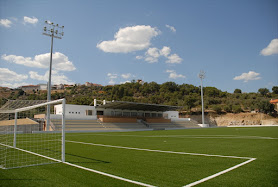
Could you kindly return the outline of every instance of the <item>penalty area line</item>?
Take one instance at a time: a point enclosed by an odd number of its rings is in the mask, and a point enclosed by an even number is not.
[[[11,148],[24,152],[31,154],[48,159],[53,161],[57,161],[55,162],[64,164],[81,169],[95,173],[106,176],[112,178],[120,180],[131,183],[136,184],[142,186],[149,187],[153,187],[155,186],[151,185],[136,181],[128,179],[114,175],[103,172],[96,170],[88,168],[74,164],[67,162],[63,162],[60,160],[56,159],[46,156],[36,153],[22,149],[0,143],[1,146],[3,146]]]
[[[214,178],[226,173],[231,171],[235,169],[251,162],[257,159],[255,158],[253,158],[244,162],[234,166],[222,171],[215,174],[202,179],[186,185],[183,187],[191,187],[199,184]]]
[[[255,158],[245,157],[233,156],[215,155],[206,154],[194,153],[178,152],[168,151],[156,150],[137,148],[128,147],[116,146],[90,143],[73,141],[66,140],[66,142],[82,144],[89,145],[99,146],[115,148],[126,149],[142,151],[156,152],[163,153],[178,154],[189,155],[200,156],[217,157],[228,158],[243,159],[247,159],[247,161],[241,163],[224,170],[221,171],[217,173],[201,179],[199,180],[186,185],[183,187],[191,187],[209,180],[214,178],[231,171],[249,163],[257,159]]]

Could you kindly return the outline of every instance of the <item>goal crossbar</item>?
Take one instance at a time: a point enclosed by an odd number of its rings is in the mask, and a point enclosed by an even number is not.
[[[66,99],[58,99],[60,100],[56,100],[43,103],[30,106],[16,109],[10,110],[1,110],[0,108],[0,113],[11,113],[22,112],[37,108],[42,106],[56,104],[61,103]]]

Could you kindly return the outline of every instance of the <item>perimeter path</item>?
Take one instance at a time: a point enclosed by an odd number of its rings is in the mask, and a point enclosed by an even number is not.
[[[214,174],[194,182],[189,184],[185,185],[187,187],[191,187],[209,180],[221,175],[238,168],[251,162],[255,160],[256,160],[256,158],[246,157],[233,156],[219,155],[215,155],[198,153],[178,152],[172,151],[156,150],[140,148],[128,147],[110,145],[100,144],[91,143],[75,141],[66,140],[66,142],[71,143],[81,144],[95,146],[99,146],[113,148],[124,149],[140,151],[155,152],[170,154],[188,155],[199,156],[214,157],[229,158],[238,159],[242,159],[247,160],[243,162],[227,169]],[[143,186],[153,186],[151,185],[142,183],[128,179],[122,178],[123,177],[118,177],[113,175],[112,177],[121,180],[128,182],[129,182]],[[110,174],[108,174],[94,170],[90,169],[87,168],[86,170],[104,175],[110,177],[111,177]],[[80,166],[81,170],[85,168]]]

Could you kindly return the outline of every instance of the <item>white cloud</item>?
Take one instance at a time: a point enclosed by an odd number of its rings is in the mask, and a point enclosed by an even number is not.
[[[114,36],[114,40],[107,41],[103,41],[95,46],[105,52],[116,53],[125,53],[142,50],[147,48],[150,46],[151,42],[150,42],[152,38],[160,34],[160,31],[156,28],[151,27],[151,26],[142,25],[138,25],[136,26],[121,28],[119,30]]]
[[[260,53],[264,56],[270,56],[268,55],[278,54],[278,38],[274,39],[270,42],[268,46],[262,50],[261,51]]]
[[[249,71],[248,73],[243,73],[239,76],[234,77],[233,79],[236,80],[244,80],[242,81],[247,82],[251,80],[258,80],[262,78],[258,76],[260,76],[260,73],[257,73],[253,71]]]
[[[164,25],[171,30],[171,31],[175,33],[176,31],[176,29],[172,26],[168,25]]]
[[[167,73],[169,73],[169,78],[172,79],[183,78],[187,78],[185,76],[181,74],[177,74],[175,70],[166,70]]]
[[[115,79],[119,76],[116,74],[108,73],[107,76],[111,79]]]
[[[177,54],[173,54],[167,57],[169,59],[165,62],[167,63],[176,64],[174,63],[179,64],[182,62],[182,58],[180,58]]]
[[[123,81],[125,82],[120,82],[120,84],[131,83],[131,81]]]
[[[0,78],[0,86],[12,88],[16,88],[22,85],[27,85],[27,83],[21,81],[28,79],[28,75],[20,74],[15,73],[17,72],[12,71],[7,68],[0,68],[0,73],[1,71]]]
[[[7,68],[0,68],[0,73],[1,71],[0,78],[1,83],[2,81],[11,82],[18,82],[24,80],[28,78],[28,75],[20,74],[15,73],[17,72],[12,71]]]
[[[9,19],[0,19],[0,25],[6,27],[7,28],[11,27],[12,23]]]
[[[159,49],[155,48],[149,48],[146,53],[146,55],[153,56],[151,57],[158,58],[160,56]]]
[[[52,71],[51,82],[53,84],[74,84],[74,82],[73,82],[66,76],[62,74],[57,71],[53,70],[55,71]],[[39,75],[37,72],[31,71],[29,73],[31,79],[42,81],[46,81],[47,83],[49,75],[49,71],[48,71],[43,75]]]
[[[27,57],[12,55],[7,55],[5,54],[1,56],[2,59],[12,63],[14,63],[30,67],[39,68],[45,68],[43,69],[49,68],[50,54],[51,53],[48,53],[44,54],[37,55],[32,59],[31,57]],[[69,58],[65,55],[61,53],[57,52],[55,52],[52,57],[53,69],[61,71],[72,71],[76,69],[72,62],[67,59]]]
[[[24,23],[36,24],[38,21],[39,20],[35,17],[31,18],[31,17],[24,16]]]
[[[122,74],[121,77],[125,79],[131,79],[129,78],[133,77],[135,76],[130,73],[126,73],[128,74]]]
[[[158,57],[159,59],[160,55],[159,49],[155,48],[149,48],[145,54],[145,61],[149,62],[150,63],[158,62]]]
[[[114,85],[116,83],[115,80],[116,79],[118,78],[118,75],[114,73],[108,73],[107,75],[109,79],[110,79],[108,83],[112,85]]]
[[[136,56],[136,60],[137,59],[139,60],[144,58],[145,61],[151,63],[159,62],[158,61],[159,57],[163,57],[167,58],[166,63],[179,64],[182,62],[182,58],[181,58],[176,54],[174,54],[170,55],[171,51],[171,48],[166,46],[164,46],[160,51],[158,48],[152,47],[154,48],[150,48],[145,52],[145,56]]]
[[[160,50],[160,54],[166,57],[168,57],[168,56],[171,52],[171,51],[170,47],[165,46]]]
[[[142,56],[136,56],[136,60],[137,58],[139,60],[145,58]]]
[[[112,85],[114,85],[116,83],[114,79],[111,79],[108,83]]]

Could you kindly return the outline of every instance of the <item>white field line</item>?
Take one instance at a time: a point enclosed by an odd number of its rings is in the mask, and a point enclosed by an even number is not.
[[[215,174],[202,179],[186,185],[183,187],[189,187],[194,186],[196,185],[204,182],[214,178],[218,176],[226,173],[235,169],[251,162],[257,159],[255,158],[251,158],[253,159],[250,159],[244,162],[239,164],[227,169],[222,171]]]
[[[99,171],[84,167],[77,165],[71,163],[65,162],[65,164],[75,167],[86,170],[92,172],[106,176],[116,179],[124,181],[135,184],[148,187],[155,187],[152,185],[146,184],[141,182],[135,181],[121,177],[106,173]]]
[[[56,159],[46,156],[36,153],[22,149],[18,148],[13,146],[7,145],[0,143],[0,145],[11,148],[24,152],[38,156],[51,160],[57,162],[63,162],[60,160]]]
[[[83,142],[71,141],[67,140],[66,142],[76,143],[80,144],[91,145],[107,147],[116,148],[126,149],[143,151],[156,152],[164,153],[179,154],[188,155],[201,156],[218,157],[243,159],[247,159],[248,160],[244,162],[236,165],[225,170],[221,171],[217,173],[202,179],[194,182],[184,186],[186,187],[190,187],[204,182],[226,173],[235,169],[251,162],[257,159],[255,158],[243,157],[233,156],[215,155],[205,154],[193,153],[179,152],[167,151],[157,150],[145,149],[128,147],[116,146],[100,144],[88,143]]]
[[[155,136],[139,135],[117,135],[99,134],[89,134],[85,133],[82,135],[105,136],[111,136],[136,137],[142,137],[147,138],[145,137],[154,138],[204,138],[211,139],[209,138],[216,139],[278,139],[278,138],[267,137],[255,136],[246,136],[228,135],[159,135]],[[81,136],[79,135],[67,134],[70,136]]]
[[[59,160],[49,157],[39,154],[29,151],[22,149],[7,145],[0,143],[0,145],[4,146],[18,150],[31,154],[38,156],[54,161],[61,163],[67,164],[67,165],[81,169],[92,172],[99,174],[116,179],[124,181],[135,184],[148,187],[155,187],[152,185],[146,184],[141,182],[135,181],[121,177],[114,175],[99,171],[88,168],[74,164],[67,162],[63,162],[60,160]]]
[[[143,151],[154,152],[167,153],[174,154],[189,155],[200,156],[217,157],[228,158],[245,159],[252,159],[254,158],[246,157],[233,156],[217,155],[206,154],[196,153],[179,152],[169,151],[157,150],[147,149],[137,148],[129,147],[117,146],[101,144],[89,143],[84,142],[72,141],[66,140],[66,142],[76,143],[81,144],[90,145],[106,147],[116,148],[125,149],[134,150]]]

